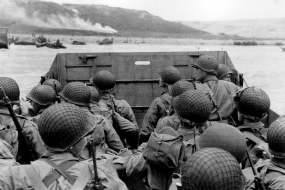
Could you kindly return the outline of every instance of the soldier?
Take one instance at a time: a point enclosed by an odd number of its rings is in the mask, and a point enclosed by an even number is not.
[[[199,150],[212,147],[215,148],[220,148],[227,151],[233,155],[237,160],[240,163],[242,163],[246,157],[246,141],[242,133],[236,128],[230,125],[221,123],[215,123],[205,130],[203,134],[198,138],[197,143],[197,147]]]
[[[188,90],[195,89],[194,87],[194,83],[189,82],[185,80],[180,80],[176,82],[175,82],[172,87],[171,90],[171,95],[172,97],[171,104],[173,107],[173,99],[174,99],[178,96],[184,92]],[[179,126],[179,120],[178,116],[176,112],[174,112],[173,115],[160,118],[155,129],[156,132],[159,132],[163,127],[168,126],[172,127],[175,131],[177,131]]]
[[[22,128],[22,134],[27,138],[28,144],[35,158],[36,159],[40,158],[43,153],[44,153],[45,149],[44,144],[38,132],[38,126],[34,122],[30,121],[25,117],[17,115],[17,118]],[[17,83],[13,79],[6,77],[0,77],[0,85],[3,89],[12,104],[18,104],[19,102],[20,91]],[[16,158],[16,161],[21,164],[30,163],[31,159],[28,153],[29,152],[25,146],[25,143],[22,138],[18,138],[16,142],[13,143],[13,153]],[[0,118],[2,118],[4,126],[10,126],[11,128],[16,130],[13,120],[7,108],[3,99],[3,94],[4,93],[0,92]]]
[[[139,135],[139,131],[135,116],[130,105],[124,100],[116,100],[111,93],[114,90],[116,81],[112,73],[108,71],[104,70],[97,72],[93,78],[93,84],[99,92],[100,96],[100,100],[99,102],[100,108],[111,111],[111,118],[109,118],[117,132],[123,141],[126,138],[128,142],[131,149],[137,149],[138,145]],[[134,127],[131,127],[126,120],[130,121],[130,122],[134,124]],[[124,118],[126,119],[123,123],[119,124]],[[121,125],[129,126],[125,128]],[[117,115],[119,114],[122,118]]]
[[[218,80],[216,76],[217,74],[219,65],[215,57],[208,55],[201,55],[197,60],[192,67],[194,67],[195,77],[196,81],[200,81],[202,83],[206,84],[212,91],[214,95],[216,104],[217,104],[217,110],[213,113],[211,115],[209,119],[211,121],[226,122],[227,124],[232,113],[236,107],[233,98],[234,94],[239,90],[239,87],[232,83],[227,81],[219,80]]]
[[[264,160],[260,160],[255,166],[256,171],[259,172],[260,179],[268,190],[272,190],[285,189],[285,149],[284,145],[285,141],[285,117],[280,117],[271,124],[268,130],[267,135],[267,140],[269,147],[269,151],[272,155],[271,159]],[[243,172],[247,179],[247,190],[252,190],[256,189],[254,181],[255,181],[256,175],[253,175],[251,168],[247,168],[243,170]]]
[[[42,85],[46,85],[51,87],[55,89],[53,90],[55,90],[59,93],[62,89],[62,86],[60,82],[54,79],[49,79],[45,80],[42,84]]]
[[[217,71],[217,76],[218,80],[222,80],[231,82],[231,77],[232,71],[230,71],[229,67],[223,64],[219,64],[218,73]]]
[[[45,109],[52,105],[56,102],[56,95],[55,91],[52,87],[45,85],[38,85],[32,89],[30,93],[26,96],[27,99],[30,103],[33,108],[34,115],[37,115],[33,117],[30,119],[37,124],[41,114]],[[24,106],[21,106],[22,115],[29,116],[28,107],[24,108]]]
[[[241,170],[239,164],[235,158],[231,154],[224,150],[217,148],[206,148],[199,151],[194,154],[182,164],[182,179],[181,177],[182,185],[182,189],[187,190],[201,189],[202,190],[243,190],[245,186],[245,180]]]
[[[106,143],[110,149],[112,149],[117,152],[124,148],[124,147],[118,135],[114,129],[111,125],[103,116],[99,115],[93,115],[93,113],[91,113],[89,109],[90,105],[91,93],[88,87],[82,83],[80,82],[73,82],[65,85],[61,92],[60,91],[59,96],[62,98],[62,102],[65,102],[79,106],[88,116],[89,121],[95,125],[103,130],[104,130],[104,136],[100,137],[102,138],[102,143],[101,145],[104,152],[107,151],[107,146],[103,143],[107,142]],[[92,157],[88,154],[82,159],[86,159]],[[89,152],[88,150],[87,153]]]
[[[94,172],[94,168],[92,160],[88,160],[80,162],[76,157],[80,155],[87,143],[86,136],[92,133],[95,126],[88,122],[88,115],[81,109],[74,105],[68,104],[57,104],[48,108],[43,112],[39,122],[39,132],[47,148],[47,150],[40,160],[35,161],[30,165],[6,167],[1,168],[0,177],[0,187],[6,190],[13,189],[39,189],[44,190],[48,189],[52,190],[61,189],[95,189],[92,172]],[[125,184],[119,179],[110,159],[112,159],[112,156],[104,155],[105,156],[98,155],[95,161],[97,165],[96,171],[104,189],[112,189],[127,190]],[[98,140],[93,137],[94,142]]]
[[[262,90],[258,88],[252,87],[247,87],[249,88],[244,88],[238,91],[235,98],[236,103],[238,111],[238,119],[245,124],[243,124],[237,128],[243,133],[247,140],[247,146],[248,150],[251,154],[252,159],[253,163],[257,162],[261,155],[257,155],[256,149],[254,148],[256,145],[261,146],[266,145],[267,140],[266,139],[266,134],[267,130],[265,129],[264,124],[260,121],[266,118],[270,107],[270,100],[267,94]],[[243,168],[250,167],[248,159],[243,164]]]
[[[152,102],[147,112],[146,113],[142,123],[140,138],[140,143],[148,141],[149,135],[150,137],[151,132],[153,132],[157,125],[158,120],[163,117],[165,116],[169,116],[171,111],[171,97],[169,93],[170,89],[173,84],[181,79],[181,75],[179,71],[179,70],[172,66],[169,66],[164,69],[162,69],[159,73],[160,77],[159,78],[159,86],[163,88],[164,88],[164,92]]]

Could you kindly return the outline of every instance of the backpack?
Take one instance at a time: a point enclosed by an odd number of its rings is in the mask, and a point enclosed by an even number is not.
[[[155,132],[152,132],[143,153],[143,156],[147,163],[151,165],[155,165],[163,169],[176,169],[179,163],[179,159],[182,153],[183,149],[183,136],[181,136],[181,135],[177,137],[165,134],[159,134]]]

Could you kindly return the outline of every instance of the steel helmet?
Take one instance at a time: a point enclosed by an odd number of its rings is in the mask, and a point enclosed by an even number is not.
[[[75,144],[83,138],[88,134],[92,132],[93,127],[88,121],[88,116],[83,110],[76,106],[71,104],[62,103],[60,104],[56,104],[46,109],[41,115],[38,125],[39,132],[43,141],[47,146],[57,148],[63,149],[67,149]]]
[[[45,80],[42,84],[43,85],[47,85],[53,88],[54,89],[55,89],[55,85],[56,87],[57,92],[59,92],[62,90],[62,86],[60,82],[54,79],[49,79]]]
[[[208,55],[201,55],[193,65],[192,67],[201,69],[202,70],[207,73],[214,74],[212,75],[217,75],[218,70],[219,66],[219,65],[216,58],[214,56]]]
[[[229,67],[223,64],[219,64],[218,72],[217,73],[217,77],[218,79],[222,79],[225,75],[233,73],[232,72],[229,68]]]
[[[193,90],[195,88],[193,83],[189,82],[185,80],[180,80],[176,82],[172,85],[171,92],[171,96],[174,98],[178,96],[184,92],[188,90]]]
[[[100,98],[100,95],[98,91],[95,87],[91,86],[88,86],[90,90],[91,94],[91,102],[99,102]]]
[[[230,125],[221,123],[215,123],[205,130],[203,134],[199,137],[198,141],[198,145],[200,149],[213,147],[220,148],[229,152],[236,158],[239,163],[243,162],[246,156],[246,141],[242,133],[236,128]]]
[[[235,98],[237,106],[238,111],[242,114],[247,118],[254,120],[259,120],[267,116],[267,112],[269,111],[270,105],[270,100],[268,95],[262,90],[258,88],[252,87],[247,87],[249,88],[242,89],[238,91],[236,96]]]
[[[47,106],[45,105],[50,105],[54,103],[55,103],[56,99],[56,94],[55,90],[51,87],[46,85],[39,85],[35,87],[31,90],[31,92],[27,95],[27,99],[29,99],[35,102],[40,105]]]
[[[79,106],[83,106],[90,107],[91,94],[90,90],[87,86],[80,82],[72,82],[67,84],[66,84],[62,90],[59,94],[64,100],[68,102]]]
[[[199,123],[203,123],[207,121],[211,113],[212,105],[212,103],[209,97],[204,93],[198,90],[189,90],[178,96],[178,97],[174,102],[174,108],[180,118],[186,119],[192,122]]]
[[[8,97],[11,103],[20,103],[19,96],[20,98],[20,91],[19,87],[17,83],[14,79],[7,77],[0,77],[0,86]],[[4,103],[3,97],[4,97],[2,92],[0,90],[0,103]]]
[[[180,80],[181,80],[181,75],[179,71],[179,70],[172,66],[169,66],[165,68],[160,71],[159,73],[163,82],[168,85],[171,85]]]
[[[184,162],[182,166],[181,178],[182,186],[182,190],[242,190],[245,185],[245,180],[239,164],[235,158],[231,154],[224,150],[217,148],[205,148],[195,153]]]
[[[285,158],[285,145],[284,147],[285,141],[285,117],[283,116],[284,117],[280,117],[271,124],[268,130],[267,135],[267,140],[269,147],[269,152],[275,156],[273,157],[276,157]]]
[[[111,72],[104,70],[97,72],[93,78],[93,83],[97,89],[103,91],[107,90],[111,90],[115,87],[116,81],[115,77],[114,76]]]

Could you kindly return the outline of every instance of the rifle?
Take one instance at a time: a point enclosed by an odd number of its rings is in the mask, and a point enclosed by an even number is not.
[[[61,103],[61,100],[59,95],[58,94],[57,87],[55,81],[53,82],[54,84],[54,86],[56,94],[56,101],[59,103]]]
[[[12,107],[12,105],[2,86],[0,86],[0,90],[1,90],[3,95],[3,99],[9,111],[10,115],[12,118],[17,130],[19,134],[19,140],[21,137],[24,141],[26,148],[28,148],[30,154],[29,154],[31,162],[32,161],[36,160],[35,159],[34,154],[33,156],[33,152],[30,146],[29,145],[28,141],[25,135],[23,134],[22,129],[22,128]]]
[[[252,169],[254,175],[255,189],[258,190],[266,190],[266,188],[264,184],[261,180],[257,175],[257,172],[255,168],[254,169],[254,165],[253,163],[250,155],[247,148],[246,149],[247,158],[249,159],[250,165]]]
[[[103,186],[100,180],[99,179],[97,171],[96,155],[96,147],[93,142],[93,139],[91,139],[89,145],[91,147],[91,151],[93,163],[94,171],[94,188],[95,186],[94,190],[103,190]]]
[[[109,95],[111,102],[111,107],[113,112],[113,116],[111,117],[115,118],[113,120],[113,127],[114,127],[122,142],[124,143],[123,139],[121,134],[119,125],[118,120],[115,109],[115,104],[113,99],[111,95]]]

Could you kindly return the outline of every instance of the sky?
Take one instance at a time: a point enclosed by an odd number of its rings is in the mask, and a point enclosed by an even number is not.
[[[96,4],[107,5],[113,7],[119,7],[123,8],[148,11],[149,13],[160,17],[166,20],[173,21],[209,21],[232,20],[255,19],[280,18],[285,18],[285,0],[43,0],[46,1],[50,1],[58,3],[85,4]]]

